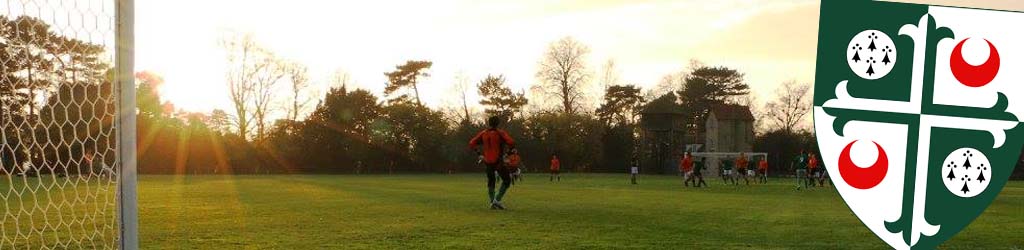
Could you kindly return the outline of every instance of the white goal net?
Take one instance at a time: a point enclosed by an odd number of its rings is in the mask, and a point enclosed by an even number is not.
[[[125,33],[124,20],[130,26],[131,19],[119,19],[121,3],[115,0],[2,0],[0,4],[0,196],[3,200],[0,210],[0,249],[94,249],[135,248],[133,243],[125,244],[124,239],[135,239],[134,138],[134,88],[131,82],[130,29]]]
[[[696,161],[705,164],[705,168],[707,172],[706,175],[711,176],[720,176],[722,172],[722,167],[727,161],[735,167],[735,162],[741,155],[746,158],[748,162],[747,166],[748,170],[756,170],[757,163],[762,159],[767,159],[768,154],[763,152],[697,152],[692,154]],[[743,175],[747,173],[739,173]]]

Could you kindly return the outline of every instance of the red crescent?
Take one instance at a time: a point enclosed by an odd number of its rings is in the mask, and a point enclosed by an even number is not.
[[[1000,65],[1000,58],[997,50],[992,43],[986,39],[990,50],[989,57],[986,62],[980,65],[976,66],[968,64],[963,58],[962,47],[969,38],[963,40],[955,47],[950,56],[950,67],[954,77],[964,85],[971,87],[979,87],[984,86],[991,82],[998,73]]]
[[[843,150],[839,159],[839,171],[841,176],[846,183],[855,188],[862,189],[869,189],[875,187],[884,179],[887,174],[888,166],[888,158],[883,148],[878,144],[873,142],[878,150],[878,156],[875,163],[872,166],[864,168],[859,167],[851,160],[850,152],[852,145],[858,141],[852,141]]]

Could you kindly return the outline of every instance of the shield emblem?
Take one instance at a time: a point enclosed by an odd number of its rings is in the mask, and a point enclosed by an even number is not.
[[[1022,141],[1020,117],[1024,117],[1024,64],[1019,58],[1024,58],[1024,35],[998,25],[1024,23],[1024,13],[885,2],[832,0],[821,3],[814,97],[813,117],[821,157],[838,191],[854,214],[883,241],[897,249],[932,249],[962,230],[988,207],[1006,183],[1021,152]]]

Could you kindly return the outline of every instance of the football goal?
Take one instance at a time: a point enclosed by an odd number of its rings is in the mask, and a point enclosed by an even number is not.
[[[721,168],[724,161],[733,161],[740,156],[741,152],[696,152],[692,154],[696,161],[704,162],[707,172],[705,174],[708,176],[720,176],[722,172]],[[763,152],[743,152],[742,154],[746,157],[749,162],[748,166],[749,170],[755,170],[757,165],[756,165],[759,160],[763,158],[767,159],[768,154]],[[745,172],[740,174],[746,174]]]
[[[133,0],[3,0],[0,4],[0,197],[3,201],[0,212],[0,249],[137,249],[135,86],[133,73]]]

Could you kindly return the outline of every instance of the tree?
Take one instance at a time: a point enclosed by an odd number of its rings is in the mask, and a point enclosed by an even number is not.
[[[260,71],[256,72],[255,82],[253,90],[253,112],[252,116],[256,124],[257,132],[256,137],[257,141],[265,139],[265,133],[267,128],[268,116],[271,108],[270,104],[274,102],[279,81],[287,75],[287,64],[271,52],[264,50],[261,56],[262,64],[267,65]]]
[[[517,140],[517,149],[522,149],[524,156],[533,155],[540,159],[544,159],[552,153],[557,153],[564,170],[573,170],[577,171],[591,169],[595,165],[600,165],[603,158],[602,141],[603,134],[602,132],[603,124],[592,116],[581,114],[549,113],[534,114],[526,120],[524,138]],[[546,163],[537,162],[533,165],[546,165]]]
[[[152,72],[147,71],[143,71],[135,74],[138,83],[136,95],[137,104],[140,118],[144,119],[149,118],[161,117],[164,115],[160,97],[157,89],[165,82],[162,77]]]
[[[220,109],[214,109],[211,113],[209,117],[208,126],[210,130],[221,134],[227,133],[228,130],[231,125],[230,117],[224,110]]]
[[[348,72],[344,70],[339,68],[340,69],[335,69],[329,77],[328,82],[328,89],[338,88],[342,88],[346,86],[351,83],[351,76]]]
[[[772,122],[776,128],[784,131],[791,132],[798,127],[810,110],[811,106],[809,97],[810,85],[806,84],[799,84],[793,81],[787,81],[775,91],[777,99],[766,104],[766,115]]]
[[[397,65],[395,71],[384,73],[388,78],[384,92],[385,95],[389,96],[398,90],[404,88],[412,88],[415,96],[415,103],[419,106],[423,106],[420,100],[418,89],[418,85],[420,77],[428,77],[429,73],[424,72],[432,66],[432,62],[428,61],[408,61],[403,65]],[[394,99],[407,99],[408,95],[404,94]]]
[[[70,133],[61,139],[88,141],[99,141],[107,137],[94,137],[82,139],[78,136],[86,132],[98,132],[90,129],[103,125],[104,120],[93,123],[93,118],[111,113],[106,104],[113,104],[110,86],[110,67],[100,59],[104,56],[105,47],[50,32],[50,25],[35,17],[25,16],[9,19],[5,16],[0,16],[0,121],[4,121],[0,131],[4,138],[4,149],[0,149],[0,160],[4,169],[10,169],[31,160],[37,166],[46,160],[54,160],[44,156],[54,154],[53,150],[65,150],[60,153],[71,153],[80,152],[83,143],[77,143],[77,148],[47,148],[52,147],[62,147],[66,145],[49,145],[50,135]],[[62,118],[67,122],[56,122]]]
[[[702,66],[692,71],[686,78],[682,90],[678,92],[683,105],[686,109],[688,118],[695,129],[701,129],[712,105],[734,102],[736,99],[749,94],[749,87],[744,81],[744,75],[737,70],[720,66],[716,67]]]
[[[468,100],[466,92],[469,90],[469,81],[462,71],[456,74],[455,81],[453,85],[454,89],[459,96],[462,103],[462,107],[463,115],[460,122],[466,123],[472,121],[470,111],[468,104]]]
[[[10,75],[14,77],[8,84],[22,93],[15,96],[20,103],[16,105],[28,108],[27,117],[30,121],[36,117],[38,108],[35,100],[41,95],[44,90],[53,86],[56,73],[54,58],[50,57],[51,53],[57,46],[59,38],[49,31],[49,25],[37,18],[28,16],[22,16],[10,21],[6,17],[0,16],[3,23],[2,35],[4,42],[4,65],[5,76]]]
[[[308,67],[299,63],[293,63],[288,64],[286,71],[289,76],[291,84],[291,105],[288,113],[288,118],[293,121],[297,121],[299,114],[309,103],[311,99],[302,96],[306,90],[310,86],[309,81]]]
[[[332,88],[325,96],[322,102],[316,107],[307,120],[343,133],[352,135],[365,136],[369,135],[372,124],[380,117],[381,112],[377,97],[365,90],[360,89],[353,91],[348,91],[346,85],[338,88]]]
[[[382,147],[394,154],[389,158],[399,163],[404,162],[408,163],[400,165],[412,165],[413,169],[403,169],[407,170],[432,171],[438,170],[444,162],[443,143],[445,136],[449,134],[448,123],[444,122],[443,114],[415,104],[404,102],[383,106],[382,119],[373,132],[382,143]]]
[[[506,117],[510,120],[514,118],[516,113],[520,112],[523,106],[529,104],[524,93],[513,93],[505,84],[505,78],[501,75],[495,76],[489,75],[477,85],[479,93],[483,99],[480,102],[480,104],[488,107],[485,111],[488,115],[496,115]]]
[[[818,149],[816,137],[813,132],[805,131],[800,131],[788,132],[781,130],[774,130],[756,136],[754,141],[753,150],[757,152],[766,152],[769,156],[769,165],[773,170],[769,173],[779,174],[792,173],[792,166],[791,161],[801,150]]]
[[[681,70],[663,76],[656,85],[648,89],[644,96],[648,99],[654,99],[663,96],[668,93],[674,93],[680,91],[685,85],[686,80],[691,73],[697,69],[705,67],[703,62],[694,59],[689,61],[689,63],[687,67]]]
[[[586,64],[586,57],[590,52],[589,48],[570,37],[566,37],[550,44],[541,60],[536,76],[541,82],[540,88],[545,95],[561,100],[562,111],[567,114],[572,114],[576,112],[584,98],[584,92],[585,86],[590,77]]]
[[[679,104],[678,96],[674,92],[669,92],[665,94],[643,104],[641,108],[641,112],[663,113],[682,112],[684,108]]]
[[[599,118],[606,124],[610,126],[615,125],[630,125],[634,124],[638,121],[640,113],[640,107],[645,103],[640,88],[630,85],[614,85],[608,87],[605,92],[604,102],[596,111]]]
[[[226,50],[227,68],[227,80],[229,95],[235,110],[235,122],[239,135],[243,138],[249,138],[250,128],[255,121],[256,131],[255,139],[259,140],[264,138],[270,105],[276,96],[274,95],[278,82],[287,75],[285,63],[272,52],[259,45],[250,34],[226,36],[221,42],[221,46]]]
[[[301,128],[297,130],[300,145],[306,149],[302,153],[307,157],[301,157],[302,161],[308,164],[320,166],[340,167],[338,163],[369,162],[373,160],[379,162],[385,157],[381,157],[378,145],[383,143],[379,140],[375,140],[374,129],[382,127],[382,110],[376,97],[365,90],[348,91],[346,85],[329,89],[323,99],[302,124]],[[366,164],[369,166],[381,164]]]
[[[251,102],[253,98],[256,81],[254,80],[257,73],[269,66],[257,58],[263,49],[257,45],[251,34],[244,34],[242,35],[234,35],[226,37],[221,41],[221,46],[225,49],[226,53],[227,68],[226,75],[229,94],[235,113],[234,120],[239,136],[244,139],[247,138],[252,119],[249,115]]]
[[[603,66],[599,81],[602,90],[606,90],[612,86],[619,85],[620,80],[619,77],[620,72],[619,71],[614,60],[609,58]]]

